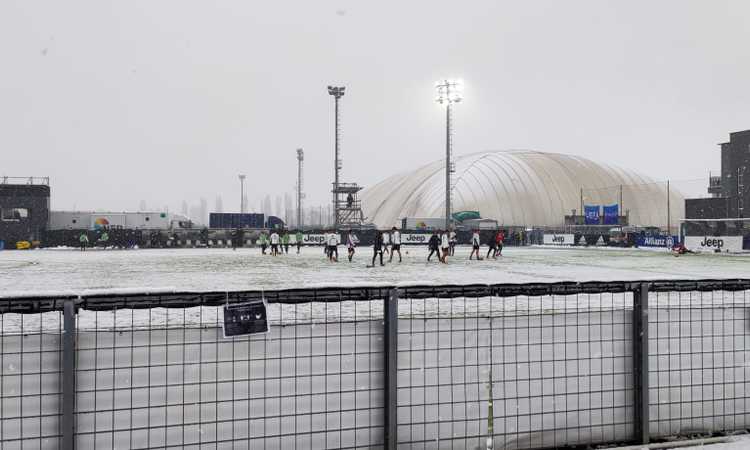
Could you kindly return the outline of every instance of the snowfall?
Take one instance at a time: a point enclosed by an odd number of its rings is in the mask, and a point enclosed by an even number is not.
[[[372,255],[371,248],[358,248],[352,262],[346,261],[346,248],[339,248],[339,263],[327,262],[321,247],[304,247],[298,256],[292,247],[290,253],[278,256],[263,255],[258,248],[224,249],[195,249],[89,250],[85,252],[68,248],[21,251],[0,251],[0,296],[69,292],[79,294],[94,291],[166,290],[216,291],[310,287],[341,285],[374,285],[508,283],[565,281],[730,278],[750,277],[750,255],[694,254],[676,257],[664,249],[636,249],[556,247],[507,247],[499,259],[469,260],[470,247],[459,247],[446,265],[438,263],[435,257],[428,264],[426,247],[404,247],[402,263],[388,261],[389,255],[385,256],[386,266],[369,267]]]

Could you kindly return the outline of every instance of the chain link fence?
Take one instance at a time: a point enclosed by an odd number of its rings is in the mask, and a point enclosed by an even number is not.
[[[750,424],[748,309],[750,280],[705,280],[438,286],[390,286],[305,289],[258,292],[134,292],[84,296],[0,298],[0,441],[3,449],[92,448],[303,448],[468,448],[535,449],[619,443],[640,443],[677,436],[745,430]],[[225,338],[223,307],[263,299],[267,303],[268,333]]]

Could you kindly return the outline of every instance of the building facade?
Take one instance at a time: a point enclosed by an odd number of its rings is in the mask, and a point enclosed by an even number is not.
[[[708,193],[712,195],[712,198],[686,199],[685,204],[686,219],[706,219],[745,218],[750,217],[750,170],[750,130],[730,133],[730,140],[720,144],[721,154],[721,176],[710,176],[709,180]]]
[[[18,179],[0,178],[0,239],[3,243],[5,248],[14,248],[17,241],[31,241],[40,240],[48,224],[50,204],[50,188],[47,178],[26,178]]]

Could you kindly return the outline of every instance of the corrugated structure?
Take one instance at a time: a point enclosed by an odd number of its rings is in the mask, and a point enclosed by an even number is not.
[[[619,202],[619,191],[622,184],[623,211],[629,210],[629,224],[636,226],[667,226],[667,193],[665,184],[630,170],[622,169],[576,156],[527,150],[487,151],[458,157],[455,162],[456,167],[453,211],[476,210],[481,212],[482,217],[496,219],[501,224],[511,226],[561,226],[564,222],[564,216],[574,209],[580,211],[581,193],[583,188],[585,204],[610,204]],[[399,224],[402,217],[440,217],[444,215],[445,193],[445,162],[440,160],[411,172],[395,175],[363,191],[362,200],[366,217],[378,226],[385,227]],[[672,190],[669,196],[671,224],[676,224],[684,215],[684,197],[679,192]]]

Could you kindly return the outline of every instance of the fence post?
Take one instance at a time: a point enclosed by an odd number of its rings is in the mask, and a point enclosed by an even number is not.
[[[62,363],[62,447],[63,450],[74,450],[75,446],[74,436],[75,430],[75,422],[74,415],[76,394],[75,365],[76,353],[75,344],[75,301],[71,299],[64,301],[63,310]]]
[[[633,291],[633,316],[632,320],[633,342],[633,364],[634,386],[634,441],[638,444],[649,444],[649,366],[648,357],[649,353],[648,338],[648,305],[649,287],[648,283],[639,283]]]
[[[396,450],[398,441],[397,436],[397,351],[398,329],[398,289],[391,289],[384,301],[384,367],[385,371],[384,376],[384,448],[387,450]]]

